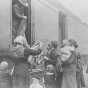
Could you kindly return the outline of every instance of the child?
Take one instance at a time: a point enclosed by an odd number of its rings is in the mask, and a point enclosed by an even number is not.
[[[0,67],[0,88],[12,88],[12,79],[10,73],[10,71],[8,69],[8,63],[6,61],[2,61],[4,62],[1,62]]]
[[[50,64],[51,65],[47,65],[47,73],[46,74],[50,73],[53,74],[54,72],[54,66]]]
[[[55,88],[55,77],[54,70],[54,66],[50,64],[51,65],[47,65],[47,70],[45,71],[47,71],[44,77],[45,81],[45,87],[48,88]]]
[[[40,47],[41,48],[43,44],[41,41],[37,40],[36,40],[35,44],[31,47],[31,49],[35,49],[36,50]]]
[[[31,48],[32,50],[36,50],[42,47],[43,45],[43,43],[38,40],[37,40],[33,46]],[[28,58],[28,62],[32,64],[34,64],[35,57],[34,58],[31,54]],[[41,54],[43,53],[42,51],[40,55],[35,56],[37,57],[40,58]],[[39,60],[39,62],[40,62],[40,61]]]
[[[62,48],[60,49],[61,59],[62,62],[68,60],[70,56],[75,49],[76,48],[72,45],[70,45],[68,40],[66,39],[62,41]]]

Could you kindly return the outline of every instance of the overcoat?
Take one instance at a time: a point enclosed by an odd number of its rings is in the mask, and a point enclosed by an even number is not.
[[[77,88],[76,77],[76,69],[77,63],[76,52],[73,52],[67,62],[66,60],[63,64],[62,62],[63,71],[62,84],[61,88]]]

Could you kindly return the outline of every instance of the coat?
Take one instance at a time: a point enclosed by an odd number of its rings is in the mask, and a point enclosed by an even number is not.
[[[79,57],[77,55],[78,60],[77,61],[77,67],[76,76],[77,84],[77,88],[80,88],[85,87],[85,82],[83,73],[82,62],[80,54]]]
[[[39,49],[37,50],[26,49],[26,48],[24,49],[24,56],[25,58],[19,58],[15,60],[18,60],[18,61],[13,62],[15,63],[15,66],[14,66],[14,71],[13,71],[13,88],[29,88],[29,84],[30,84],[30,74],[29,74],[29,65],[27,61],[29,55],[37,55],[41,53],[41,50]],[[14,58],[15,59],[15,58]],[[19,60],[18,59],[19,59]],[[13,60],[12,60],[13,61]]]
[[[73,52],[68,60],[62,63],[63,71],[63,72],[76,76],[76,69],[77,63],[76,52]]]
[[[73,52],[68,60],[69,61],[67,61],[61,64],[64,64],[62,65],[63,69],[63,75],[62,80],[62,84],[61,88],[77,88],[76,77],[76,69],[77,63],[76,54],[77,53]]]
[[[53,64],[51,65],[56,66],[57,62],[57,58],[59,57],[59,53],[58,49],[55,49],[51,50],[51,51],[48,55],[47,53],[47,57],[50,59],[46,62],[49,64]]]

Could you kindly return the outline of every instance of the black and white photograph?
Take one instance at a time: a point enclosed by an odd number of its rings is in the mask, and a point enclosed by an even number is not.
[[[0,0],[0,88],[88,88],[88,0]]]

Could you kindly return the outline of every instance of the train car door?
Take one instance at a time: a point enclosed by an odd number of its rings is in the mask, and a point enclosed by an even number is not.
[[[59,12],[59,25],[60,37],[60,42],[64,41],[62,40],[66,38],[67,38],[66,33],[66,28],[67,30],[66,25],[66,15],[61,12]]]
[[[4,53],[8,51],[11,43],[11,0],[0,0],[0,53],[1,55],[4,51]]]
[[[26,21],[27,23],[25,29],[24,27],[25,31],[25,36],[29,45],[31,45],[31,0],[27,0],[28,6],[29,7],[27,7],[21,3],[20,2],[19,0],[12,0],[12,9],[15,4],[15,6],[19,3],[20,3],[22,7],[20,8],[23,8],[23,12],[24,16],[28,17],[27,18]],[[15,16],[16,12],[15,11],[15,15],[14,12],[12,12],[12,20],[13,22],[14,18],[18,21],[19,21],[19,18],[16,14]],[[24,23],[23,25],[21,20],[20,19],[20,24],[18,25],[19,27],[15,29],[18,29],[16,30],[18,33],[19,28],[20,30],[20,25],[23,29],[24,25]],[[15,38],[12,38],[12,45],[14,40],[18,35],[16,35]],[[14,24],[15,26],[16,27],[16,26],[14,22],[13,23],[12,31],[14,28]],[[14,11],[14,10],[13,9],[13,11]],[[21,13],[21,15],[22,15],[22,14]],[[18,19],[17,20],[17,18],[18,18]],[[17,23],[17,22],[16,21],[16,23]]]

